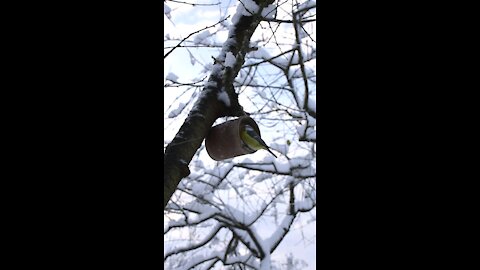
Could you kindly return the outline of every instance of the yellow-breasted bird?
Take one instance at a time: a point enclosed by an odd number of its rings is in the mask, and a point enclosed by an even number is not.
[[[242,130],[241,130],[240,134],[241,138],[246,145],[251,149],[254,150],[258,150],[262,149],[266,150],[271,153],[271,154],[277,158],[277,157],[270,149],[262,139],[255,131],[251,126],[247,125],[246,124]]]

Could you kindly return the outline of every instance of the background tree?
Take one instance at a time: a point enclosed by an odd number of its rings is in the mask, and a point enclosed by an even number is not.
[[[188,73],[169,72],[165,78],[166,107],[165,116],[166,137],[164,185],[166,190],[164,235],[165,247],[165,269],[225,269],[225,265],[231,269],[304,269],[308,263],[290,256],[285,260],[272,260],[272,254],[293,228],[315,222],[316,190],[315,176],[316,136],[316,95],[315,58],[316,36],[315,31],[316,1],[260,1],[247,0],[218,2],[214,0],[198,2],[167,1],[163,10],[173,29],[180,28],[181,15],[177,21],[175,16],[185,6],[193,7],[206,17],[216,11],[217,21],[195,22],[188,34],[175,34],[171,31],[165,35],[165,60],[187,56],[189,63],[174,63],[190,69]],[[265,151],[216,162],[207,155],[202,143],[211,126],[246,114],[255,119],[261,130],[264,139],[279,157],[275,158]],[[311,237],[303,241],[315,241]]]

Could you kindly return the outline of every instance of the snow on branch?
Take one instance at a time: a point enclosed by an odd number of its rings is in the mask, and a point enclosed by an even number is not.
[[[309,161],[310,159],[295,158],[288,160],[276,160],[272,162],[260,163],[256,162],[252,163],[238,163],[233,166],[251,170],[265,172],[277,175],[293,175],[299,178],[310,178],[316,176],[316,172]]]
[[[169,51],[168,51],[166,55],[164,55],[164,59],[166,58],[177,48],[186,40],[193,35],[210,28],[214,27],[219,24],[221,24],[221,23],[229,18],[229,16],[227,16],[227,17],[214,24],[203,28],[199,30],[193,32],[188,35],[183,39],[174,47]]]
[[[215,214],[219,213],[218,209],[212,208],[204,207],[199,213],[196,217],[190,218],[187,220],[186,218],[179,220],[172,221],[168,222],[167,226],[168,227],[164,229],[164,234],[168,233],[171,229],[176,228],[188,226],[192,226],[197,225],[206,221],[212,218]]]
[[[198,83],[201,91],[185,105],[178,102],[163,114],[175,116],[195,104],[166,152],[191,169],[173,187],[174,195],[165,208],[164,236],[166,252],[164,256],[166,269],[226,269],[231,265],[236,268],[255,269],[281,269],[274,252],[288,233],[298,233],[294,228],[303,228],[303,217],[315,211],[316,204],[315,181],[316,173],[315,154],[316,105],[315,64],[312,60],[316,59],[315,45],[303,34],[307,31],[314,44],[315,33],[310,14],[316,5],[315,1],[302,0],[290,10],[276,9],[276,5],[260,0],[239,0],[231,24],[224,20],[219,22],[229,30],[227,38],[211,63],[201,63],[200,57],[193,60],[185,53],[187,62],[202,64],[204,69],[201,73],[210,73],[208,79]],[[261,153],[217,162],[209,160],[202,142],[211,127],[223,116],[235,116],[228,111],[239,99],[246,109],[265,130],[262,135],[269,146],[283,154],[276,159]],[[185,46],[200,48],[220,45],[211,43],[218,30],[201,29],[176,46],[167,49]],[[297,16],[278,29],[274,28],[268,33],[270,24],[274,25],[278,15],[278,22]],[[171,74],[166,80],[181,87],[181,83]],[[164,163],[165,170],[173,168],[170,164]],[[256,28],[261,21],[267,21],[260,27]],[[178,175],[168,176],[177,179]]]
[[[203,240],[202,240],[197,243],[192,243],[187,245],[183,247],[179,247],[174,248],[167,252],[165,256],[164,255],[164,260],[173,255],[183,252],[193,250],[205,245],[207,243],[217,234],[219,230],[223,228],[223,226],[219,224],[216,224],[213,229],[207,234],[206,235]]]

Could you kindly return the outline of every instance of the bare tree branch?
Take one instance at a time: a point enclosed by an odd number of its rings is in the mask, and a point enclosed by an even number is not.
[[[165,150],[164,169],[164,208],[174,192],[181,179],[189,175],[188,165],[196,151],[207,134],[210,128],[218,117],[225,116],[239,116],[244,114],[243,109],[238,103],[238,98],[233,87],[233,82],[244,62],[244,58],[249,48],[250,39],[262,18],[256,15],[254,16],[241,16],[237,23],[236,27],[231,30],[228,39],[232,41],[226,42],[220,55],[220,60],[224,60],[227,52],[233,53],[236,57],[237,62],[233,68],[226,68],[223,72],[216,70],[212,73],[208,81],[209,83],[203,90],[179,131],[172,141]],[[226,91],[231,102],[229,107],[217,98],[219,91]],[[273,2],[273,0],[256,0],[260,7],[265,7]]]

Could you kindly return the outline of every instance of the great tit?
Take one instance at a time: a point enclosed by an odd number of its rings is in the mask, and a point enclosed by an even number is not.
[[[246,145],[251,149],[253,150],[257,150],[264,149],[271,153],[276,159],[277,157],[270,149],[262,139],[255,131],[251,126],[247,125],[246,124],[242,130],[241,130],[240,134],[241,138]]]

